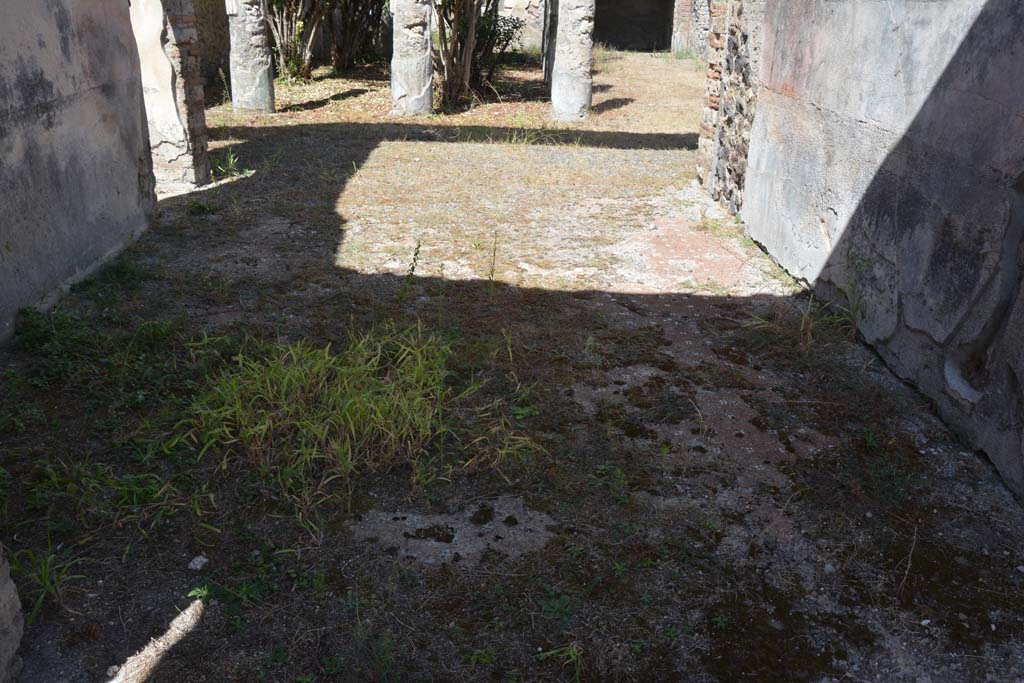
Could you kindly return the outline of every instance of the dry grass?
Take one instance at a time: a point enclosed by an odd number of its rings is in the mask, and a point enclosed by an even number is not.
[[[690,160],[698,129],[699,101],[695,96],[704,83],[692,63],[652,55],[616,53],[616,60],[599,69],[595,82],[595,115],[581,124],[556,125],[547,119],[549,105],[535,95],[544,88],[535,69],[518,68],[504,72],[503,90],[526,95],[480,104],[465,112],[402,122],[389,116],[389,93],[386,81],[333,78],[324,74],[308,84],[278,85],[280,113],[271,119],[239,116],[220,106],[209,113],[210,123],[230,129],[236,126],[303,126],[325,122],[348,127],[340,146],[310,147],[304,164],[324,181],[317,201],[335,192],[334,212],[347,223],[335,257],[335,266],[365,273],[402,273],[417,242],[422,244],[420,272],[457,280],[483,278],[489,270],[490,245],[498,238],[495,279],[517,285],[577,289],[609,287],[615,259],[607,248],[648,225],[652,217],[667,209],[667,195],[693,177]],[[264,201],[284,205],[294,202],[293,188],[271,187]],[[347,146],[370,149],[367,157],[347,168],[338,168]],[[585,245],[574,238],[584,223],[589,237]],[[676,85],[665,97],[666,80]]]

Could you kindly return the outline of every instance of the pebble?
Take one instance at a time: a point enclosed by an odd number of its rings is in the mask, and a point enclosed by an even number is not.
[[[107,677],[113,677],[117,675],[120,669],[119,665],[111,665],[106,672]]]
[[[1024,565],[1021,565],[1016,567],[1016,571],[1023,573],[1024,573]]]
[[[200,571],[209,563],[209,559],[203,555],[198,555],[191,560],[188,565],[188,569],[195,571]]]

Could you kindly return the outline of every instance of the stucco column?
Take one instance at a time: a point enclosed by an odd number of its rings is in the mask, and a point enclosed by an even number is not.
[[[595,0],[559,0],[557,34],[552,73],[552,117],[556,120],[576,120],[586,118],[590,109],[592,98],[593,33],[595,10]]]
[[[432,89],[433,73],[433,64],[431,52],[430,21],[432,9],[430,0],[391,0],[393,18],[393,53],[391,65],[391,88],[394,113],[400,115],[420,115],[432,113],[433,95]]]
[[[542,46],[543,58],[543,75],[545,83],[550,87],[552,80],[552,73],[555,51],[555,47],[557,43],[558,19],[558,8],[559,0],[547,0]]]
[[[690,46],[690,35],[693,11],[693,0],[675,0],[673,16],[673,28],[671,42],[671,51],[678,54],[689,50]]]
[[[198,51],[195,47],[198,38],[192,0],[135,0],[130,7],[130,16],[139,54],[143,90],[157,189],[162,194],[171,194],[206,184],[210,181],[210,165],[207,149],[207,130],[205,118],[205,102]]]
[[[230,35],[230,61],[232,105],[235,109],[268,112],[275,112],[273,77],[274,79],[269,28],[263,16],[259,0],[226,0]]]

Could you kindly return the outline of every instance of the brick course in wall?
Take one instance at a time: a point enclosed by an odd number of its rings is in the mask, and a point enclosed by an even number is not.
[[[180,117],[186,128],[191,158],[183,160],[174,166],[185,182],[203,185],[210,181],[210,163],[208,157],[208,135],[205,117],[205,100],[198,39],[197,23],[192,0],[164,0],[165,13],[168,30],[168,41],[165,46],[165,51],[175,68],[177,77],[175,81],[175,99]],[[155,167],[154,172],[160,173]]]
[[[709,194],[734,213],[738,213],[742,204],[750,134],[755,112],[758,86],[757,77],[760,52],[759,38],[765,0],[712,0],[710,5],[711,19],[707,40],[708,48],[708,65],[698,153],[698,177]]]
[[[676,0],[674,7],[673,20],[673,31],[672,35],[671,48],[673,52],[684,52],[690,50],[690,44],[692,24],[693,0]]]
[[[154,172],[159,193],[173,193],[203,185],[210,181],[204,90],[199,56],[197,23],[192,0],[138,0],[131,7],[131,16],[140,62]]]

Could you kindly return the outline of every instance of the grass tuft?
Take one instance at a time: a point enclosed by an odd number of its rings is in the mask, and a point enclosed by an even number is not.
[[[280,493],[307,509],[328,497],[333,483],[348,483],[351,476],[410,464],[419,479],[423,477],[422,468],[436,460],[437,450],[451,430],[449,415],[457,396],[448,384],[450,347],[442,338],[416,327],[399,331],[390,323],[362,335],[353,335],[341,353],[304,342],[294,344],[268,343],[237,357],[236,363],[216,377],[210,390],[192,403],[191,416],[180,425],[187,438],[198,445],[203,453],[213,450],[221,453],[223,467],[234,456],[243,457],[279,487]]]
[[[13,554],[11,565],[13,574],[22,580],[20,593],[32,603],[32,608],[27,618],[29,625],[33,622],[47,599],[63,607],[70,584],[84,577],[70,573],[82,558],[67,557],[60,547],[54,547],[51,540],[45,551],[37,551],[27,548]]]
[[[756,347],[795,350],[804,355],[817,347],[841,341],[850,341],[856,338],[857,330],[858,309],[855,305],[845,306],[835,302],[824,303],[817,301],[812,293],[807,302],[801,309],[798,316],[782,307],[775,307],[768,316],[755,315],[743,326],[747,330],[762,336]]]

